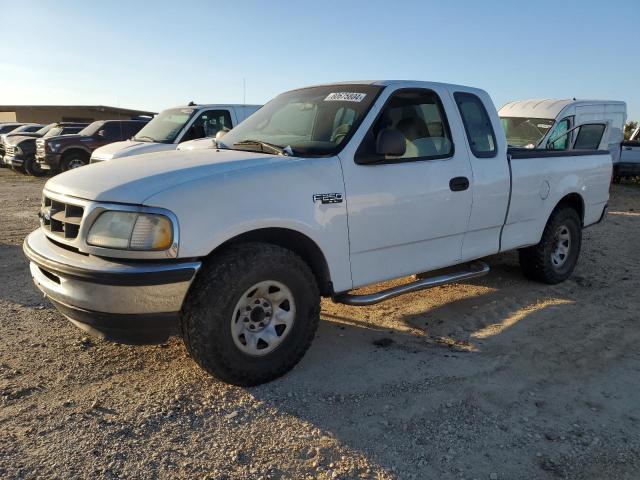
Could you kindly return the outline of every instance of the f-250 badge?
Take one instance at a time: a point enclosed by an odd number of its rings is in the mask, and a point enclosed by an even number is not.
[[[313,194],[313,203],[321,202],[323,204],[328,204],[343,203],[343,193],[322,193],[320,194]]]

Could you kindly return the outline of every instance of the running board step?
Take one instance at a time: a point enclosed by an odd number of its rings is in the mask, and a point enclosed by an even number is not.
[[[490,269],[486,263],[482,262],[476,262],[469,265],[468,269],[444,274],[426,278],[371,294],[361,295],[354,295],[346,293],[334,297],[334,302],[355,306],[363,306],[375,304],[405,294],[418,291],[425,289],[472,279],[486,275]]]

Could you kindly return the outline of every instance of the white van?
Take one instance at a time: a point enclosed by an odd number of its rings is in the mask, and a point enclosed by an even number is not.
[[[534,99],[511,102],[505,105],[498,112],[505,130],[508,144],[517,147],[552,149],[556,150],[579,149],[610,150],[614,164],[619,160],[621,144],[624,138],[624,125],[627,118],[626,103],[621,101],[586,100],[566,99]]]
[[[209,137],[215,137],[218,131],[231,129],[259,109],[262,105],[249,105],[219,104],[198,105],[191,103],[186,106],[180,106],[164,110],[155,117],[130,140],[116,142],[96,149],[91,156],[91,163],[95,163],[116,158],[147,153],[170,150],[175,150],[180,143],[192,140]]]

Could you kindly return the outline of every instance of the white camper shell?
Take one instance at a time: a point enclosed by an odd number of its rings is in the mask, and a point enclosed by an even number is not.
[[[618,161],[620,156],[620,146],[624,137],[624,126],[627,117],[626,103],[622,101],[565,99],[534,99],[510,102],[498,110],[509,146],[558,150],[581,149],[607,150],[611,153],[614,164]]]

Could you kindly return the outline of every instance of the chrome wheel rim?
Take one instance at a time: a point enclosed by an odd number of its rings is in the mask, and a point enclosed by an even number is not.
[[[566,225],[561,225],[556,231],[554,238],[555,247],[551,254],[551,260],[553,265],[557,268],[565,264],[569,255],[571,244],[571,235],[569,230]]]
[[[292,329],[295,319],[295,304],[292,292],[288,287],[281,283],[273,280],[266,280],[258,283],[246,290],[235,306],[231,320],[231,333],[236,347],[244,353],[253,356],[263,356],[275,350],[284,340]]]
[[[69,170],[81,167],[85,165],[85,163],[80,159],[75,158],[71,160],[68,163],[67,167]]]

